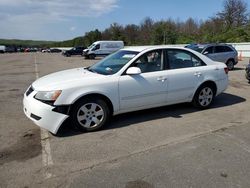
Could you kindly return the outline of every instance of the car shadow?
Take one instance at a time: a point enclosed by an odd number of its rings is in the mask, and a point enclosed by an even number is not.
[[[157,119],[167,118],[168,117],[177,118],[181,118],[186,114],[193,113],[199,111],[199,109],[195,108],[189,103],[181,103],[183,104],[179,104],[161,107],[150,109],[133,112],[123,114],[112,117],[111,119],[103,129],[98,131],[113,129],[116,129],[128,126],[132,124],[135,124],[149,121]],[[215,98],[214,102],[211,106],[210,109],[222,108],[227,106],[231,106],[235,104],[241,103],[246,101],[246,99],[232,94],[227,93],[223,93],[221,94]],[[83,133],[74,128],[73,127],[70,120],[67,120],[61,127],[56,136],[61,137],[66,137],[78,135]]]
[[[230,71],[236,71],[245,70],[245,68],[239,67],[234,67],[234,69]]]
[[[75,136],[81,134],[82,134],[84,133],[80,131],[74,127],[70,118],[67,119],[67,120],[63,122],[63,123],[59,129],[57,133],[58,134],[53,134],[53,136],[60,137],[68,137]]]

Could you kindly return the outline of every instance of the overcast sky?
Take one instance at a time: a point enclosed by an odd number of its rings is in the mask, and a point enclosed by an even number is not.
[[[218,11],[222,10],[223,0],[141,0],[0,0],[0,38],[12,39],[51,40],[65,40],[84,35],[85,32],[95,29],[103,30],[115,22],[125,25],[126,24],[138,24],[146,17],[150,17],[156,21],[169,18],[183,20],[192,17],[197,20],[203,19],[203,20],[215,15]]]

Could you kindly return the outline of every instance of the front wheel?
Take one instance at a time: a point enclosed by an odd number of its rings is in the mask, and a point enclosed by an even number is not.
[[[72,111],[72,117],[73,123],[75,127],[82,131],[89,131],[87,132],[95,131],[103,127],[105,123],[106,123],[109,117],[110,113],[108,106],[105,101],[101,100],[103,99],[86,98],[86,99],[79,101],[74,107]]]
[[[201,86],[197,91],[193,99],[193,104],[196,108],[197,107],[201,109],[205,109],[208,108],[211,104],[213,100],[214,96],[214,91],[212,87],[207,85],[203,85],[205,86]]]
[[[95,59],[95,55],[93,54],[89,54],[89,59]]]

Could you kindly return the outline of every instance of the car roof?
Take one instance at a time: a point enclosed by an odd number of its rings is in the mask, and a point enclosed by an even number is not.
[[[187,49],[183,47],[179,47],[168,45],[155,45],[153,46],[128,46],[123,48],[122,50],[126,50],[140,52],[147,50],[152,50],[165,48],[163,49],[180,49],[187,50]]]
[[[203,43],[205,44],[199,43],[201,44],[197,43],[199,44],[190,44],[186,46],[196,46],[200,47],[213,46],[232,46],[232,45],[224,43]]]
[[[202,59],[204,61],[205,59],[206,63],[206,64],[210,64],[215,63],[212,60],[198,52],[193,50],[189,48],[181,47],[178,46],[178,47],[174,45],[155,45],[153,46],[127,46],[120,50],[122,50],[126,51],[124,50],[132,51],[136,52],[141,53],[145,51],[161,49],[174,49],[188,51],[194,54],[198,57]]]

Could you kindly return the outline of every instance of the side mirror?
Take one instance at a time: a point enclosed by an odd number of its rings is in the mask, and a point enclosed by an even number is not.
[[[210,52],[206,51],[202,54],[206,55],[209,54],[209,53]]]
[[[126,74],[129,75],[136,75],[141,74],[141,69],[137,67],[131,67],[127,69]]]

